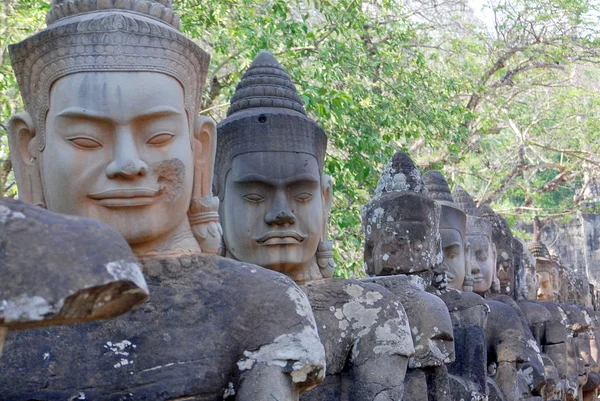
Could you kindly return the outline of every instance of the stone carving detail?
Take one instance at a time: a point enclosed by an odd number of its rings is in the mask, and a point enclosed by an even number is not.
[[[135,258],[126,242],[115,232],[103,224],[88,219],[63,216],[14,200],[0,198],[0,253],[2,257],[0,264],[0,328],[7,330],[19,330],[59,324],[65,324],[118,316],[145,301],[148,296],[148,288]],[[3,337],[0,341],[0,354],[2,351]]]
[[[440,172],[434,171],[429,171],[423,175],[424,182],[431,198],[441,204],[442,208],[440,224],[440,232],[444,254],[443,264],[448,276],[448,283],[449,287],[459,290],[463,290],[463,286],[468,272],[470,272],[470,264],[469,245],[465,238],[466,232],[466,214],[455,204],[447,182]]]
[[[458,206],[464,211],[467,217],[466,239],[470,247],[470,271],[467,275],[473,277],[473,286],[472,291],[484,296],[494,286],[497,288],[499,284],[496,273],[496,265],[497,255],[496,246],[492,240],[492,224],[488,221],[480,217],[480,213],[473,200],[469,194],[460,186],[455,186],[453,192],[453,196],[456,201]]]
[[[12,400],[85,398],[101,400],[150,399],[262,400],[271,397],[292,401],[324,379],[325,355],[307,297],[289,278],[253,265],[199,253],[203,251],[219,252],[221,242],[217,211],[218,202],[211,192],[216,148],[215,123],[197,115],[209,61],[207,54],[176,30],[178,18],[171,14],[170,2],[108,0],[55,2],[46,29],[9,49],[27,111],[11,118],[9,140],[17,182],[23,199],[56,212],[93,218],[109,225],[121,234],[144,266],[153,297],[141,308],[118,319],[81,326],[54,328],[7,336],[5,356],[10,354],[0,373],[0,395]]]
[[[303,104],[287,74],[270,53],[262,52],[257,56],[243,76],[232,99],[227,118],[219,124],[215,183],[221,203],[220,212],[228,255],[241,261],[255,263],[267,268],[285,273],[299,283],[310,300],[327,358],[326,378],[320,386],[302,395],[301,400],[378,399],[401,400],[406,369],[414,348],[405,311],[397,297],[382,286],[357,280],[343,280],[331,279],[334,270],[332,246],[327,237],[327,222],[331,199],[331,179],[323,173],[326,139],[325,133],[305,112]]]
[[[404,400],[415,400],[426,399],[427,394],[435,400],[450,400],[450,391],[446,364],[454,362],[454,344],[452,323],[447,308],[441,299],[433,294],[425,292],[425,287],[433,291],[437,288],[445,289],[445,284],[444,275],[435,275],[434,271],[439,269],[443,258],[439,233],[440,206],[429,198],[420,173],[410,158],[404,152],[397,152],[384,169],[373,198],[362,210],[363,230],[365,237],[365,263],[368,275],[377,276],[365,280],[383,285],[399,297],[407,313],[415,346],[415,355],[410,359],[405,386]]]

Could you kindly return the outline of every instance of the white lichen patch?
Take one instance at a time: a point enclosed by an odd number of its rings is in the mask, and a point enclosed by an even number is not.
[[[0,317],[2,317],[6,323],[17,322],[38,321],[43,320],[48,316],[57,313],[61,309],[63,304],[62,300],[56,304],[52,304],[42,297],[38,296],[30,296],[23,294],[15,298],[2,300],[0,303]]]
[[[291,367],[292,370],[290,374],[294,383],[298,383],[306,381],[309,375],[323,378],[325,373],[325,350],[321,343],[315,328],[311,326],[305,326],[301,332],[291,334],[289,333],[278,336],[272,343],[264,345],[255,351],[244,351],[244,357],[237,363],[238,367],[241,371],[252,369],[256,363],[263,363],[270,366]]]
[[[103,347],[108,350],[118,357],[118,361],[113,365],[114,369],[129,365],[135,362],[126,358],[130,355],[130,354],[137,346],[133,344],[128,340],[124,340],[119,342],[114,343],[109,341]]]
[[[383,326],[377,327],[375,331],[377,345],[374,348],[374,354],[399,355],[411,357],[414,354],[415,350],[410,332],[410,328],[406,319],[394,318],[385,322]]]
[[[136,285],[147,293],[149,292],[147,285],[143,276],[140,268],[136,263],[128,262],[124,260],[120,260],[118,261],[110,262],[105,266],[108,273],[116,280],[129,281]]]
[[[14,212],[9,208],[5,206],[1,205],[0,206],[0,224],[4,224],[12,220],[20,219],[24,219],[26,217],[23,213],[19,212]]]
[[[223,395],[223,399],[227,399],[227,398],[235,395],[236,393],[234,386],[232,382],[229,382],[227,387]]]
[[[295,286],[291,286],[285,291],[294,304],[296,309],[296,312],[299,316],[307,318],[313,323],[313,327],[317,327],[313,316],[312,309],[304,292]]]

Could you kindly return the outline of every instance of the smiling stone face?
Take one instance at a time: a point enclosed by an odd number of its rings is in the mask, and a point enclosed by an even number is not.
[[[50,106],[46,123],[46,149],[41,154],[41,176],[47,208],[57,212],[88,217],[105,222],[119,232],[133,246],[155,241],[162,237],[174,235],[188,225],[187,212],[191,196],[194,162],[189,133],[189,125],[184,103],[183,88],[175,79],[164,74],[148,72],[86,72],[69,75],[60,79],[53,85],[50,95]]]
[[[238,155],[233,160],[231,169],[227,175],[223,208],[228,212],[221,214],[227,249],[234,258],[282,272],[293,277],[313,264],[323,227],[326,194],[323,194],[318,163],[314,156],[304,153],[282,152],[254,152]]]

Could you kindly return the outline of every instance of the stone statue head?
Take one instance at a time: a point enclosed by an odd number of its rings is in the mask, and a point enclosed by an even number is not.
[[[383,171],[373,198],[362,209],[363,230],[365,238],[365,247],[364,256],[366,270],[369,275],[418,274],[431,271],[442,263],[441,238],[439,232],[441,206],[429,198],[420,173],[408,155],[399,150],[393,157]]]
[[[325,133],[306,113],[303,102],[286,72],[270,53],[261,51],[244,74],[232,98],[227,118],[219,124],[215,177],[216,191],[221,202],[221,219],[227,251],[231,257],[282,272],[299,281],[322,277],[332,277],[334,269],[333,255],[326,228],[332,197],[332,181],[323,171],[327,140]]]
[[[495,213],[488,205],[481,205],[480,212],[482,217],[489,220],[492,224],[492,238],[497,251],[496,274],[500,282],[500,294],[509,295],[513,294],[515,283],[515,273],[513,257],[513,236],[510,228],[505,218],[500,215]]]
[[[522,250],[522,261],[524,276],[524,280],[525,284],[524,287],[525,291],[521,299],[535,300],[537,299],[537,295],[540,285],[537,274],[537,263],[536,259],[529,250],[528,247],[524,246],[520,240],[517,240],[521,245],[520,249]]]
[[[9,129],[9,142],[20,198],[57,212],[94,218],[110,225],[125,238],[137,254],[181,248],[198,250],[198,243],[192,234],[192,226],[202,226],[202,231],[218,229],[216,221],[205,214],[199,223],[199,210],[213,199],[210,193],[215,146],[215,129],[212,122],[197,116],[209,61],[209,55],[179,32],[179,17],[173,13],[170,1],[122,0],[54,0],[47,16],[48,28],[10,47],[10,56],[27,111],[12,118]]]
[[[457,206],[467,214],[467,222],[466,237],[470,247],[470,272],[467,274],[472,276],[473,284],[473,292],[483,295],[491,289],[496,279],[496,261],[497,257],[495,245],[492,240],[492,224],[487,220],[480,217],[480,213],[473,200],[466,190],[457,184],[453,190],[452,195]]]
[[[455,204],[447,182],[440,172],[436,171],[429,171],[423,175],[424,182],[431,198],[440,204],[442,208],[440,222],[440,234],[442,242],[443,254],[443,266],[447,273],[449,287],[459,290],[463,290],[463,286],[467,272],[470,272],[470,249],[468,241],[466,239],[466,214],[459,208]]]
[[[549,253],[545,245],[540,241],[529,243],[528,248],[531,254],[536,260],[536,273],[539,286],[537,294],[537,300],[542,300],[547,301],[556,300],[555,293],[558,282],[558,273],[556,263],[551,260]]]

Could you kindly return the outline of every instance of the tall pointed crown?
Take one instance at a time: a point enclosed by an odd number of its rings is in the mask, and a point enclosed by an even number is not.
[[[303,102],[290,78],[271,53],[264,51],[257,55],[237,86],[226,118],[218,126],[218,137],[215,167],[215,181],[218,193],[223,194],[220,190],[223,186],[225,177],[234,157],[243,153],[267,151],[302,152],[315,156],[321,171],[324,163],[327,141],[325,133],[317,123],[306,115]]]
[[[457,229],[460,233],[463,240],[466,233],[466,215],[455,203],[446,180],[439,171],[430,170],[423,175],[423,180],[427,188],[430,197],[442,205],[442,209],[440,225],[440,229],[446,229],[450,228]]]
[[[439,202],[445,202],[450,203],[454,205],[454,200],[452,195],[447,181],[439,171],[430,170],[424,174],[423,179],[428,191],[431,198]]]
[[[539,241],[535,241],[528,244],[528,248],[531,253],[534,257],[539,258],[551,259],[550,254],[546,246],[543,242]]]
[[[459,185],[455,185],[452,192],[453,197],[455,204],[469,216],[481,217],[481,214],[474,201],[470,194],[462,187]]]
[[[169,0],[53,0],[52,7],[47,16],[47,28],[17,44],[9,46],[12,64],[27,110],[33,115],[40,137],[39,146],[42,151],[45,144],[45,117],[49,107],[49,93],[52,84],[61,77],[78,72],[101,71],[144,71],[164,73],[177,79],[184,88],[185,106],[190,116],[196,115],[198,110],[210,59],[209,55],[179,32],[179,18],[173,11]],[[190,133],[193,132],[194,119],[190,117]]]
[[[396,192],[411,191],[425,195],[429,195],[420,173],[413,161],[405,152],[397,151],[390,161],[385,167],[379,180],[375,192],[375,196],[388,192]]]

